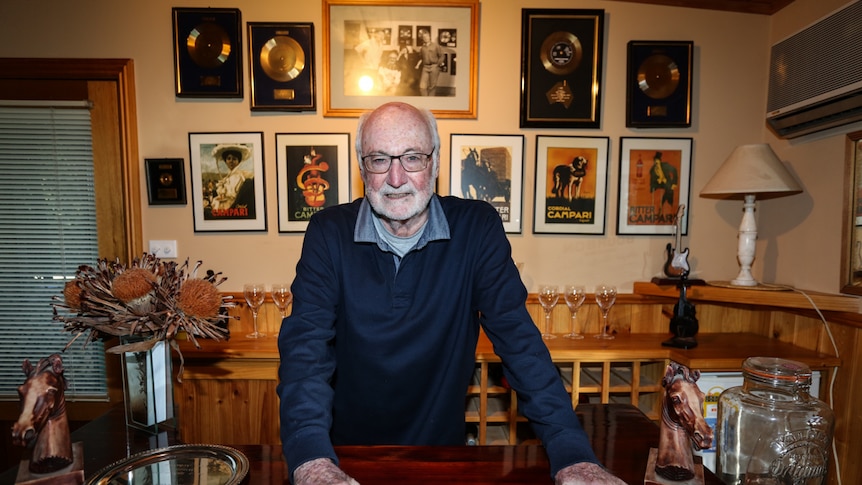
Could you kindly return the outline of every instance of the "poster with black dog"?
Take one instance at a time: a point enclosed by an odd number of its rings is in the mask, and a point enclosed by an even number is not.
[[[535,210],[534,233],[577,234],[604,234],[609,137],[543,136],[537,136]]]

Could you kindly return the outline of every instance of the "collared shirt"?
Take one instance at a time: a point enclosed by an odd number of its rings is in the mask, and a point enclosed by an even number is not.
[[[395,259],[396,267],[400,265],[400,261],[403,256],[384,239],[380,235],[376,226],[373,213],[367,199],[363,199],[360,207],[354,234],[354,241],[376,243],[381,250],[393,253]],[[435,195],[429,202],[428,219],[415,246],[411,250],[420,249],[431,241],[440,240],[445,240],[450,238],[448,222],[443,212],[439,201]]]

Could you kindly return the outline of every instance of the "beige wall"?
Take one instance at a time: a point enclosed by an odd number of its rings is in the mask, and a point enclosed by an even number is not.
[[[843,181],[843,135],[819,136],[792,143],[774,139],[764,125],[769,45],[845,3],[839,0],[798,0],[774,17],[595,0],[580,1],[546,0],[539,5],[525,0],[484,0],[481,5],[478,116],[476,120],[442,120],[440,126],[443,143],[440,190],[449,194],[448,142],[450,133],[525,134],[523,233],[510,236],[516,261],[524,262],[525,281],[533,292],[538,281],[562,283],[578,280],[589,287],[606,280],[629,292],[633,283],[660,274],[668,236],[616,236],[619,150],[620,136],[687,137],[694,138],[692,167],[689,236],[682,241],[690,248],[694,275],[708,280],[727,280],[736,275],[736,234],[742,203],[698,198],[700,189],[736,144],[769,141],[806,188],[802,195],[760,203],[758,210],[760,227],[755,275],[763,280],[828,292],[838,292]],[[188,160],[188,132],[259,131],[264,133],[268,233],[193,233],[192,206],[147,206],[145,189],[142,193],[144,239],[177,239],[180,258],[203,259],[208,267],[223,271],[229,278],[223,290],[237,291],[245,281],[291,281],[303,235],[277,233],[274,133],[288,132],[354,132],[355,119],[324,118],[321,114],[250,113],[248,101],[247,57],[244,61],[246,98],[242,100],[181,100],[174,97],[171,31],[171,3],[156,0],[148,2],[33,0],[28,2],[0,1],[0,57],[92,57],[133,58],[136,72],[140,158],[181,157]],[[602,8],[606,11],[601,130],[519,129],[520,35],[520,8],[540,6],[550,8]],[[607,136],[611,139],[606,229],[605,236],[532,235],[536,134]],[[631,130],[625,127],[626,43],[630,40],[693,40],[695,44],[693,125],[688,129]],[[318,88],[322,78],[321,3],[251,0],[228,2],[187,1],[177,7],[240,7],[243,21],[309,21],[315,24]]]

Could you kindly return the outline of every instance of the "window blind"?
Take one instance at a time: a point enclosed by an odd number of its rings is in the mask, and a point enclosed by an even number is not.
[[[63,351],[72,334],[64,331],[61,323],[53,321],[52,296],[61,295],[64,283],[73,277],[79,264],[95,264],[98,258],[90,110],[78,103],[79,107],[0,106],[0,248],[0,400],[17,399],[17,388],[25,379],[21,366],[25,358],[35,362],[54,353],[61,353],[69,387],[66,392],[68,400],[107,400],[104,347],[100,342],[89,343],[84,349],[81,339]]]

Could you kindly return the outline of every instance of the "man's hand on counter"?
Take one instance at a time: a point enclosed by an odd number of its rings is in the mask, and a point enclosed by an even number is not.
[[[348,475],[337,466],[329,458],[319,458],[307,462],[299,466],[294,473],[294,485],[359,485],[359,483]]]
[[[555,481],[555,485],[627,485],[623,481],[616,477],[599,465],[593,463],[583,462],[563,468],[556,474]]]

